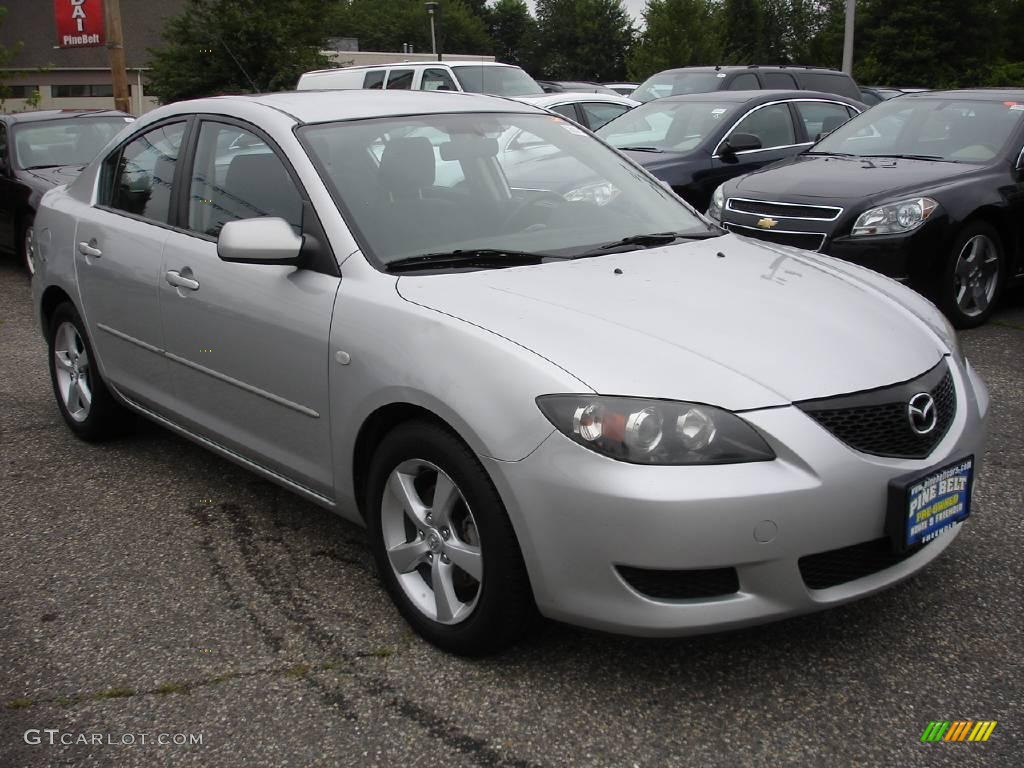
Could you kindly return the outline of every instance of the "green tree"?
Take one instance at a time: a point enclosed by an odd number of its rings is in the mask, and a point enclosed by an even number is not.
[[[149,90],[163,103],[227,92],[263,92],[293,88],[302,72],[327,65],[327,60],[321,53],[325,39],[323,20],[332,6],[331,0],[278,0],[272,3],[255,0],[189,0],[182,13],[166,21],[161,47],[150,50]]]
[[[722,31],[725,62],[731,64],[752,64],[771,63],[763,58],[767,47],[764,9],[760,0],[724,0],[722,11]]]
[[[627,69],[626,62],[636,32],[621,0],[537,0],[536,6],[541,45],[544,53],[544,68],[547,75],[555,79],[600,80],[616,80],[625,77]]]
[[[721,19],[721,7],[717,0],[649,0],[643,12],[644,27],[629,58],[629,77],[642,80],[659,71],[674,67],[719,64],[722,58]]]
[[[497,59],[503,62],[518,65],[531,72],[535,71],[538,61],[538,27],[524,0],[497,0],[489,15],[491,37],[494,43],[494,49]]]
[[[400,51],[403,43],[411,43],[417,52],[431,52],[430,19],[421,0],[351,0],[340,3],[329,25],[333,34],[359,38],[360,49],[370,51]],[[438,30],[439,44],[444,52],[465,54],[491,54],[493,46],[485,20],[462,0],[442,0],[441,20]]]

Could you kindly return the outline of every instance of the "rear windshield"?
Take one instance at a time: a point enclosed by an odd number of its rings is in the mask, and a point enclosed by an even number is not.
[[[511,97],[543,94],[543,89],[519,67],[463,65],[451,67],[465,91]]]
[[[643,102],[668,96],[696,93],[712,92],[720,89],[722,81],[726,78],[726,72],[674,72],[670,71],[657,74],[645,81],[631,94],[631,98]]]

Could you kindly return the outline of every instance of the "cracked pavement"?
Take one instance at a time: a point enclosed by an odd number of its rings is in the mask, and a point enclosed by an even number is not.
[[[839,609],[743,631],[678,640],[636,640],[544,623],[523,644],[493,659],[466,660],[444,655],[411,634],[374,578],[363,531],[158,427],[144,424],[124,439],[101,445],[81,443],[63,426],[50,390],[44,345],[32,323],[28,280],[9,259],[0,263],[0,766],[531,766],[1019,766],[1024,755],[1022,577],[1024,573],[1024,292],[1017,292],[989,326],[962,334],[964,349],[990,386],[993,402],[988,453],[971,522],[945,555],[914,579],[872,598]],[[920,744],[920,733],[934,719],[990,719],[1000,723],[985,744]],[[59,729],[61,734],[101,734],[112,743],[28,744],[23,734],[30,729]],[[202,734],[202,744],[154,745],[157,734]]]

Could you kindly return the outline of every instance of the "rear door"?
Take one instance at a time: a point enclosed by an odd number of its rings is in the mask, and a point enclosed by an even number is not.
[[[198,121],[192,161],[182,179],[189,192],[179,218],[180,228],[170,234],[165,247],[164,278],[159,281],[170,379],[176,395],[179,420],[191,430],[329,499],[333,494],[328,395],[328,345],[331,316],[341,278],[293,266],[226,263],[217,256],[217,236],[226,222],[269,215],[285,219],[298,233],[303,233],[303,218],[315,216],[293,171],[276,146],[259,130],[247,124],[213,117]]]
[[[164,342],[159,310],[163,247],[171,231],[169,225],[173,187],[189,123],[180,116],[152,127],[123,143],[104,160],[96,205],[79,219],[76,239],[76,268],[84,318],[107,380],[130,398],[159,411],[165,411],[173,400],[167,384],[167,365],[162,353]]]

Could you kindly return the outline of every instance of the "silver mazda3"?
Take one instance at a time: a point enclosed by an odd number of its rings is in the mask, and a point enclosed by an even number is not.
[[[915,573],[949,546],[969,516],[989,397],[940,312],[917,294],[877,274],[828,257],[728,235],[689,208],[650,175],[573,123],[536,107],[472,94],[348,90],[185,101],[154,110],[125,129],[73,183],[45,195],[36,223],[34,305],[46,341],[56,402],[69,428],[87,441],[115,435],[127,410],[139,413],[367,528],[384,586],[415,631],[442,648],[469,655],[493,651],[519,638],[535,614],[615,632],[655,636],[733,628],[825,608],[869,595]]]

